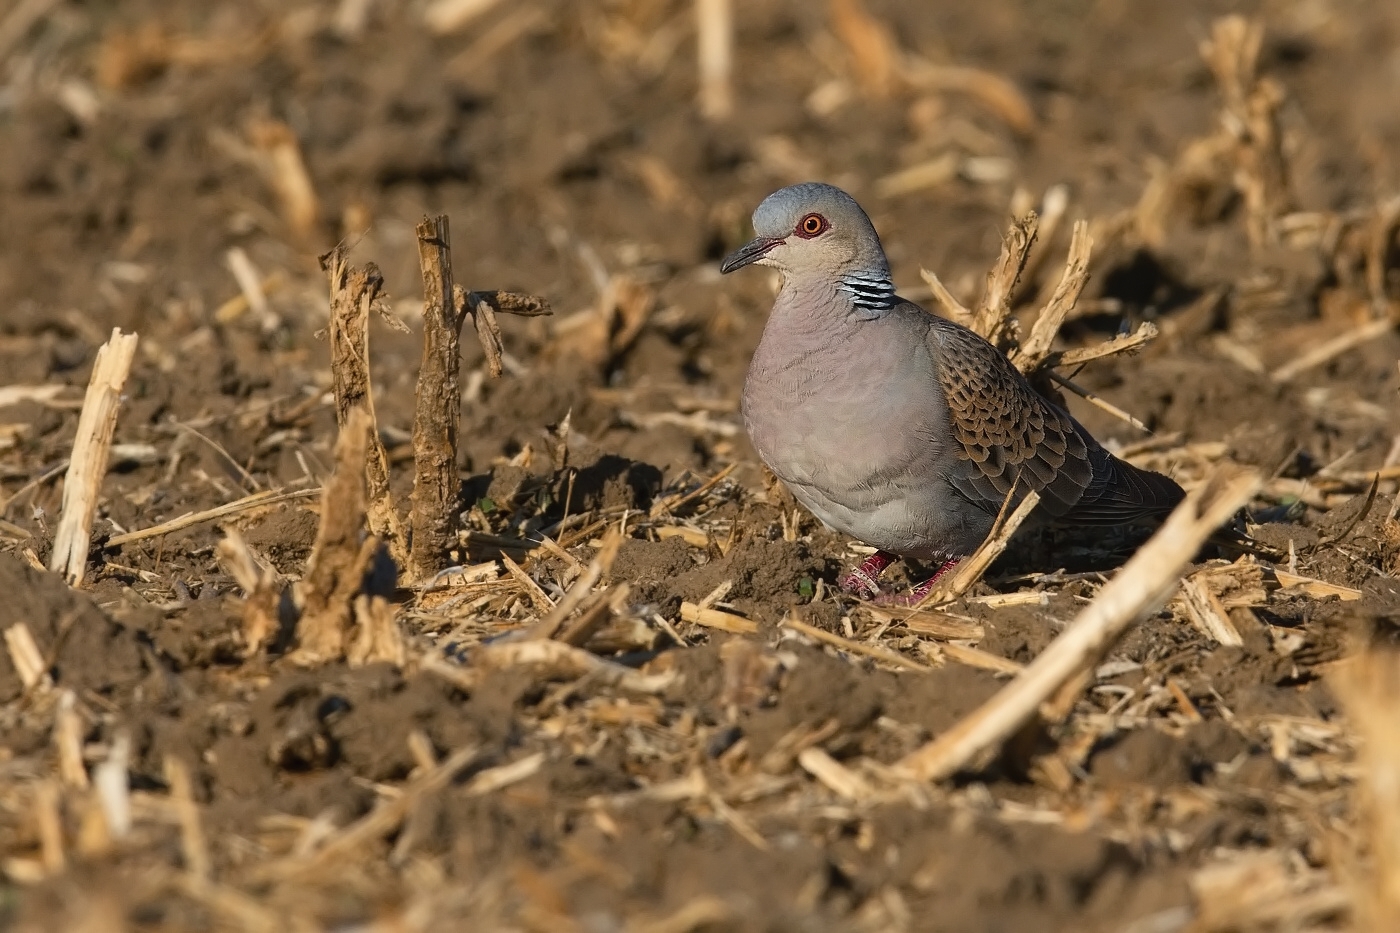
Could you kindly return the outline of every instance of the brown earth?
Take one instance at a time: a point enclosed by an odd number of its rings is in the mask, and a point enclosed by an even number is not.
[[[0,410],[0,628],[29,627],[54,684],[26,690],[9,655],[0,652],[0,924],[18,930],[351,929],[1145,931],[1256,929],[1207,910],[1200,872],[1242,853],[1286,852],[1291,877],[1347,881],[1338,840],[1356,829],[1347,737],[1326,671],[1356,643],[1392,643],[1400,617],[1394,471],[1367,510],[1361,473],[1396,465],[1400,340],[1392,330],[1284,381],[1268,373],[1365,319],[1364,264],[1348,239],[1251,247],[1238,194],[1204,186],[1171,212],[1161,240],[1102,234],[1082,315],[1061,332],[1070,347],[1152,320],[1163,334],[1140,354],[1090,366],[1077,379],[1166,438],[1158,467],[1198,482],[1206,461],[1235,461],[1272,478],[1253,508],[1259,541],[1295,555],[1297,573],[1361,592],[1357,600],[1287,586],[1232,617],[1244,645],[1223,648],[1168,607],[1127,634],[1069,716],[953,782],[875,799],[843,798],[794,762],[809,745],[854,768],[886,766],[957,723],[1007,679],[935,654],[928,641],[830,593],[854,552],[767,482],[736,418],[737,394],[771,294],[761,274],[719,279],[715,261],[744,238],[749,211],[773,188],[815,176],[846,186],[870,209],[904,293],[927,300],[921,266],[972,303],[1016,203],[1067,184],[1071,217],[1107,219],[1134,208],[1155,174],[1217,128],[1220,94],[1196,47],[1219,15],[1244,11],[1267,26],[1260,67],[1278,84],[1291,211],[1361,217],[1400,187],[1400,6],[1390,2],[867,2],[907,52],[1008,77],[1030,105],[1035,124],[1018,128],[976,94],[897,87],[886,97],[862,95],[825,4],[780,0],[736,3],[735,112],[717,123],[697,115],[691,4],[673,0],[518,0],[442,37],[424,28],[423,4],[378,0],[360,33],[339,31],[336,3],[135,2],[57,2],[0,54],[0,386],[61,383],[72,391]],[[43,571],[60,510],[61,480],[93,354],[114,326],[141,334],[95,532],[104,539],[264,489],[318,485],[330,472],[335,434],[320,253],[346,237],[355,262],[377,261],[410,335],[373,324],[374,397],[400,503],[407,503],[421,291],[413,226],[426,212],[449,214],[458,281],[548,297],[554,317],[504,320],[507,375],[467,384],[460,463],[469,526],[497,540],[579,515],[622,524],[629,533],[605,582],[630,585],[627,610],[587,643],[590,651],[671,680],[651,693],[508,667],[459,683],[421,664],[300,667],[278,654],[244,657],[241,592],[215,558],[215,523],[94,552],[84,592]],[[1028,534],[972,595],[1040,589],[1043,602],[995,607],[967,598],[947,608],[981,627],[980,650],[1026,664],[1079,612],[1117,561],[1101,542]],[[76,789],[59,806],[66,865],[46,868],[34,800],[55,766],[55,698],[71,690],[93,769],[127,736],[135,822],[126,838],[84,848],[93,815]],[[470,662],[482,644],[539,617],[520,584],[496,565],[479,582],[407,599],[400,617],[417,657]],[[282,575],[303,573],[321,506],[304,498],[232,521]],[[346,856],[310,857],[329,835],[404,794],[439,758],[476,748],[458,776]],[[294,134],[319,202],[317,217],[298,231],[260,167],[258,143],[273,122]],[[631,342],[589,344],[608,277],[626,277],[647,315]],[[210,859],[209,882],[194,882],[171,793],[170,760],[188,768]],[[816,645],[779,624],[791,612],[827,631],[901,652],[917,672]],[[897,197],[879,197],[877,180],[948,151],[962,159],[959,176]],[[680,621],[680,611],[728,583],[719,606],[759,622],[758,634],[738,637]],[[226,256],[238,248],[264,278],[268,310],[242,309]],[[736,463],[734,472],[678,518],[650,515],[652,503]],[[1022,291],[1026,311],[1055,280],[1069,233],[1063,223]],[[558,555],[506,551],[554,599],[569,568]],[[1145,435],[1075,398],[1074,412],[1100,439],[1130,446]],[[1381,240],[1380,300],[1400,301],[1400,246]],[[538,769],[492,792],[473,779],[538,753]],[[1349,928],[1345,906],[1292,917],[1288,929]],[[594,522],[559,540],[586,565],[605,526]],[[1059,746],[1068,765],[1057,780],[1032,755]],[[478,542],[461,562],[485,565],[503,552]],[[559,462],[557,427],[568,417],[568,465]],[[463,374],[483,366],[473,344]]]

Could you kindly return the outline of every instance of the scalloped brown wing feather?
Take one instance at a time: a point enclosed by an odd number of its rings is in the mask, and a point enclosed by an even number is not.
[[[1046,514],[1077,523],[1107,525],[1166,515],[1185,495],[1180,486],[1166,476],[1137,468],[1114,457],[1093,439],[1068,413],[1039,395],[1001,352],[967,328],[939,317],[931,329],[940,382],[947,398],[959,467],[949,479],[954,488],[970,500],[983,503],[989,510],[998,510],[1019,478],[1013,505],[1023,499],[1025,488],[1038,491]]]
[[[936,317],[929,339],[934,342],[940,383],[947,399],[959,468],[948,479],[961,494],[998,511],[1019,478],[1013,505],[1031,488],[1040,494],[1044,510],[1053,517],[1063,517],[1074,509],[1094,481],[1089,445],[1071,417],[1039,395],[1001,352],[964,326]]]

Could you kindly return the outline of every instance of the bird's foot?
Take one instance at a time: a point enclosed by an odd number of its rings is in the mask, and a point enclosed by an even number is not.
[[[859,567],[840,580],[839,585],[842,591],[863,599],[879,598],[878,580],[883,571],[898,559],[895,555],[882,551],[877,551],[862,562]]]
[[[877,605],[911,607],[917,606],[933,589],[935,585],[945,574],[959,563],[958,558],[944,562],[940,568],[929,578],[916,586],[908,594],[877,594],[872,601]]]

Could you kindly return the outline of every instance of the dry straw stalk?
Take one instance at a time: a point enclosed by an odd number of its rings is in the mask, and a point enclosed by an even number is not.
[[[335,471],[325,487],[320,525],[302,586],[304,608],[296,630],[301,648],[317,659],[337,659],[345,656],[354,617],[354,601],[379,541],[372,537],[361,541],[365,520],[364,464],[369,432],[369,416],[359,408],[353,409],[337,440]]]
[[[382,309],[383,278],[376,266],[352,267],[348,264],[345,248],[339,245],[322,258],[322,267],[328,273],[330,288],[330,339],[333,385],[338,426],[343,429],[352,411],[358,409],[365,412],[369,420],[368,450],[365,465],[367,487],[367,514],[370,531],[384,539],[396,564],[401,567],[407,566],[408,557],[405,533],[391,497],[388,455],[380,438],[374,404],[369,359],[369,318],[371,308],[377,305]],[[396,319],[385,317],[396,324]]]
[[[429,580],[441,567],[449,548],[456,542],[459,485],[456,460],[461,398],[459,383],[460,337],[462,314],[454,299],[448,217],[425,218],[417,227],[418,247],[424,287],[423,350],[413,434],[415,473],[411,512],[412,542],[408,569],[411,580]]]
[[[114,329],[111,338],[98,351],[81,413],[65,482],[61,514],[49,566],[52,571],[64,574],[71,586],[79,586],[83,582],[91,532],[102,480],[105,474],[123,388],[129,373],[138,341],[137,335]]]
[[[1181,572],[1212,532],[1249,501],[1261,482],[1258,476],[1249,471],[1229,476],[1218,474],[1186,497],[1158,532],[1053,643],[1007,686],[951,730],[902,759],[901,769],[922,780],[941,780],[973,764],[982,755],[1000,745],[1036,714],[1037,709],[1079,673],[1090,668],[1128,627],[1162,605],[1179,583]]]
[[[734,38],[732,0],[695,0],[699,78],[699,99],[701,112],[707,119],[718,120],[728,117],[733,109],[731,78]]]
[[[1397,715],[1400,711],[1400,656],[1392,652],[1374,651],[1346,661],[1329,680],[1331,687],[1336,691],[1361,742],[1359,780],[1362,806],[1366,815],[1361,825],[1369,858],[1352,866],[1358,932],[1379,933],[1400,929],[1400,735],[1397,731]]]
[[[1031,490],[1008,517],[1004,504],[1002,513],[988,536],[973,554],[967,559],[960,561],[949,578],[938,585],[921,601],[920,606],[934,606],[949,602],[963,595],[980,580],[990,566],[1005,550],[1011,538],[1039,503],[1039,494]]]
[[[198,512],[189,513],[148,528],[114,536],[107,541],[107,547],[116,547],[133,542],[176,532],[196,525],[214,521],[252,510],[302,498],[311,498],[322,494],[322,489],[308,489],[258,492],[235,501]]]
[[[1011,303],[1038,232],[1039,222],[1037,215],[1033,212],[1014,222],[1007,232],[999,257],[987,276],[984,295],[969,324],[970,328],[1000,349],[1007,350],[1013,345],[1015,338],[1015,323],[1011,315]]]

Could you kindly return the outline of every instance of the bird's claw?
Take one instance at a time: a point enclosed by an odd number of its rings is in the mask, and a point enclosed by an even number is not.
[[[916,607],[924,600],[947,571],[958,564],[958,560],[946,560],[933,575],[906,593],[881,593],[873,580],[867,572],[865,563],[841,581],[842,590],[854,593],[862,598],[867,599],[879,606]],[[857,590],[853,588],[862,580],[868,583],[868,588]]]
[[[883,571],[897,559],[895,555],[881,551],[877,551],[863,560],[861,564],[838,582],[842,591],[862,599],[877,599],[880,594],[878,580]]]
[[[852,571],[839,581],[839,586],[843,592],[867,600],[877,600],[881,596],[877,581],[861,567]]]

